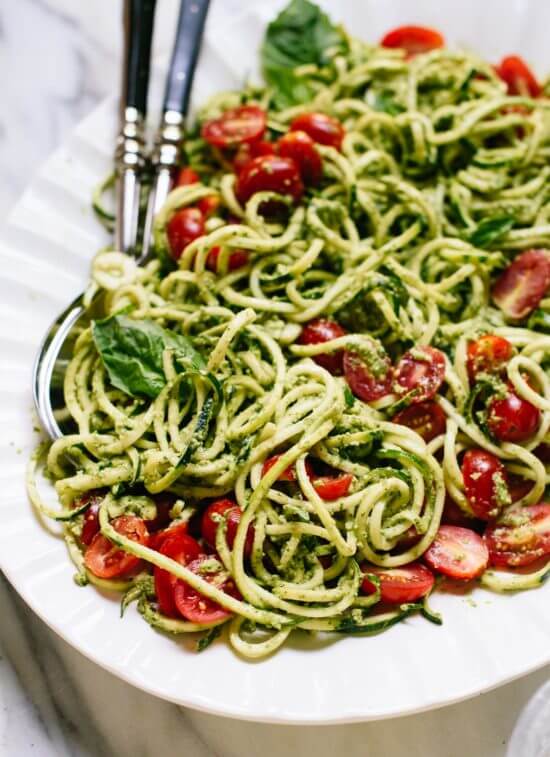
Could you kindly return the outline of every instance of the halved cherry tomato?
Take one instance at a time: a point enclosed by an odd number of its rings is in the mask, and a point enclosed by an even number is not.
[[[505,57],[495,69],[498,75],[507,85],[509,94],[537,98],[542,93],[542,89],[535,76],[525,61],[519,56],[512,55]]]
[[[97,577],[106,579],[122,576],[131,572],[140,564],[140,559],[118,548],[106,537],[101,533],[97,533],[86,550],[84,557],[84,562],[87,569]],[[149,537],[147,529],[143,520],[135,516],[119,516],[113,520],[111,524],[115,531],[129,539],[143,545],[147,545]]]
[[[425,346],[416,348],[404,354],[398,364],[396,370],[395,382],[410,394],[410,400],[411,404],[417,404],[431,398],[436,394],[444,379],[446,365],[443,353],[436,348]]]
[[[300,131],[305,132],[313,141],[323,145],[334,147],[335,149],[340,150],[345,133],[344,127],[338,120],[323,113],[314,112],[301,114],[293,119],[290,126],[291,132]]]
[[[383,37],[380,44],[384,47],[391,48],[401,48],[406,50],[408,57],[423,53],[439,48],[444,47],[445,43],[444,37],[437,31],[430,28],[411,25],[405,25],[390,31]]]
[[[517,256],[496,281],[492,289],[492,298],[505,315],[513,319],[522,319],[531,313],[540,303],[550,286],[550,250],[540,249],[530,249]]]
[[[297,480],[296,471],[294,465],[291,465],[280,474],[277,480],[282,481],[293,482]],[[266,475],[266,474],[278,461],[281,458],[282,454],[277,454],[265,460],[262,469],[262,477]],[[307,458],[305,465],[307,474],[310,479],[314,477],[313,469]]]
[[[80,540],[84,545],[88,546],[100,529],[99,522],[99,510],[105,495],[101,490],[91,490],[76,497],[72,504],[73,508],[81,508],[88,503],[88,508],[84,511],[82,530],[80,536]]]
[[[480,536],[471,529],[454,526],[442,525],[439,529],[434,540],[423,556],[430,567],[434,570],[449,577],[462,580],[470,580],[477,577],[483,573],[487,566],[489,558],[487,546]]]
[[[242,510],[233,500],[227,499],[222,499],[211,503],[204,512],[201,521],[201,531],[203,538],[208,545],[215,549],[216,547],[216,534],[221,521],[225,518],[227,521],[226,538],[229,548],[232,549],[242,514]],[[252,551],[254,536],[254,530],[251,525],[248,529],[245,541],[244,552],[246,557],[250,556]]]
[[[470,381],[473,382],[479,373],[496,373],[504,369],[506,365],[513,355],[514,350],[512,344],[504,338],[493,334],[487,334],[475,341],[469,342],[467,350],[467,368]]]
[[[185,207],[175,212],[167,224],[167,233],[172,257],[177,260],[181,255],[187,245],[205,233],[204,219],[203,215],[199,209],[194,207]]]
[[[313,140],[305,131],[290,131],[279,139],[277,143],[279,155],[294,159],[298,166],[302,180],[307,184],[314,185],[318,183],[322,174],[322,160]]]
[[[274,143],[263,140],[241,144],[238,148],[234,156],[232,161],[235,172],[239,173],[242,168],[253,158],[265,155],[274,155],[276,151]]]
[[[534,482],[531,480],[525,479],[519,476],[513,474],[508,476],[508,486],[512,503],[515,503],[527,495],[532,489]]]
[[[466,451],[462,463],[461,469],[464,481],[465,493],[471,508],[477,517],[486,520],[496,517],[501,509],[511,501],[508,485],[508,476],[505,468],[496,456],[482,449],[471,449]]]
[[[166,539],[176,536],[188,534],[189,526],[188,522],[180,522],[169,526],[153,533],[150,534],[149,547],[159,552]]]
[[[230,252],[228,263],[228,271],[232,271],[244,266],[248,263],[249,257],[247,250],[235,249]],[[220,255],[220,247],[216,246],[211,249],[206,260],[206,267],[213,272],[217,272],[219,255]]]
[[[484,528],[486,523],[467,515],[447,494],[445,500],[441,521],[441,525],[449,525],[470,528],[477,531]]]
[[[185,166],[178,171],[175,182],[175,186],[179,187],[182,186],[187,186],[196,183],[200,183],[200,177],[191,167]]]
[[[326,319],[315,319],[306,324],[303,329],[298,340],[298,344],[307,345],[324,343],[345,335],[347,333],[337,322]],[[343,351],[339,350],[329,353],[316,355],[312,357],[313,360],[328,371],[333,375],[341,375],[343,371]]]
[[[419,562],[414,562],[398,568],[386,569],[373,566],[362,566],[362,572],[375,574],[380,580],[381,601],[394,604],[400,604],[415,601],[427,595],[433,587],[435,580],[434,576],[428,568]],[[362,582],[361,589],[364,594],[371,594],[376,591],[376,587],[366,576]]]
[[[215,195],[211,195],[203,198],[197,201],[197,208],[200,210],[204,217],[208,217],[216,211],[220,204],[219,198]],[[185,186],[200,182],[200,177],[194,170],[189,167],[184,167],[180,169],[175,182],[175,186]]]
[[[180,564],[186,566],[201,556],[203,552],[199,543],[190,536],[180,531],[166,536],[158,549],[160,553],[174,560]],[[155,567],[154,572],[155,591],[159,608],[162,613],[171,617],[177,617],[178,613],[174,600],[174,590],[178,579],[168,571]]]
[[[370,402],[380,399],[391,392],[393,377],[393,370],[390,359],[387,355],[375,357],[373,361],[369,364],[356,352],[345,350],[343,360],[343,367],[346,380],[353,394],[365,402]]]
[[[174,592],[174,601],[177,609],[182,616],[191,622],[200,623],[208,623],[230,617],[231,613],[214,601],[204,596],[182,580],[177,580]],[[222,590],[229,595],[240,599],[240,594],[237,589],[232,578],[221,572],[205,572],[205,564],[212,558],[200,557],[187,565],[187,568]]]
[[[501,518],[498,523],[489,526],[485,531],[484,538],[489,550],[491,565],[506,567],[515,567],[527,565],[545,556],[550,555],[550,504],[540,503],[540,504],[508,510]]]
[[[296,162],[290,158],[274,155],[265,155],[254,158],[247,162],[238,175],[235,192],[239,201],[244,205],[256,192],[265,191],[270,191],[285,195],[290,195],[296,203],[301,197],[304,189]]]
[[[510,385],[506,398],[501,399],[495,398],[489,403],[487,420],[490,431],[498,440],[508,442],[521,442],[533,436],[536,432],[540,423],[540,411],[533,404],[518,396]]]
[[[411,405],[398,413],[392,418],[392,422],[403,425],[417,432],[427,443],[445,432],[446,426],[446,416],[443,410],[436,402],[428,400],[415,405]]]
[[[313,485],[318,495],[323,499],[329,501],[338,499],[347,495],[351,486],[353,479],[353,474],[343,474],[336,476],[322,476],[312,479]]]
[[[242,143],[248,143],[261,139],[266,129],[267,117],[266,112],[257,106],[245,105],[225,111],[219,118],[205,122],[201,130],[201,137],[211,145],[224,148],[237,146]]]

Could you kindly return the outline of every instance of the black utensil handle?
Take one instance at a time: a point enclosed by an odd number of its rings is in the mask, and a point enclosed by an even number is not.
[[[147,96],[149,80],[150,58],[156,0],[125,0],[124,17],[124,52],[123,95],[122,108],[129,107],[134,107],[145,116],[147,108]]]
[[[176,38],[172,55],[165,93],[164,106],[165,111],[171,110],[186,114],[188,106],[193,78],[201,43],[203,30],[209,5],[209,0],[182,0],[180,8]]]

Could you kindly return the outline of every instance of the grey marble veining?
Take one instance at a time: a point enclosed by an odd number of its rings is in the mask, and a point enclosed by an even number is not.
[[[24,605],[4,579],[0,577],[0,757],[166,757],[180,754],[189,757],[284,757],[294,755],[374,757],[504,757],[507,742],[518,713],[536,689],[548,679],[548,668],[471,701],[429,713],[386,722],[321,728],[300,728],[245,723],[182,709],[138,691],[90,662],[60,639]],[[73,125],[107,94],[117,88],[121,0],[0,0],[0,71],[2,75],[2,107],[0,111],[0,214],[5,214],[41,162],[61,142]],[[163,53],[169,47],[177,0],[159,0],[159,18],[156,34],[157,51]],[[223,4],[224,13],[240,5],[244,0],[212,0]]]

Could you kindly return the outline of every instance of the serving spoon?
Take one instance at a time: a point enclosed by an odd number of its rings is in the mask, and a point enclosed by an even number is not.
[[[115,155],[117,178],[116,188],[115,249],[132,256],[139,266],[149,258],[153,219],[162,206],[170,190],[173,171],[178,162],[179,148],[184,132],[184,122],[188,108],[193,78],[210,0],[182,0],[173,50],[166,85],[162,115],[151,159],[154,171],[154,178],[148,200],[142,239],[140,244],[139,229],[141,178],[146,161],[144,132],[149,82],[150,58],[156,0],[126,0],[124,12],[124,68],[119,133]],[[93,318],[102,316],[102,296],[98,293],[87,306],[83,292],[75,298],[48,329],[34,362],[32,380],[34,403],[41,425],[51,439],[61,438],[70,427],[70,419],[64,411],[62,380],[77,337]]]

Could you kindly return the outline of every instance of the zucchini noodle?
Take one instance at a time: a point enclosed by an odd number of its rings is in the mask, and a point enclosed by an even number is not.
[[[490,286],[519,250],[550,246],[550,110],[548,100],[509,95],[491,65],[469,52],[440,49],[407,59],[402,52],[346,38],[346,51],[335,51],[326,64],[306,66],[302,72],[314,92],[309,102],[282,109],[275,105],[273,89],[250,86],[243,91],[219,94],[201,110],[183,148],[182,160],[202,177],[198,182],[173,188],[153,227],[156,256],[140,268],[116,250],[101,251],[93,261],[91,289],[102,297],[103,316],[150,326],[192,345],[192,358],[169,340],[160,350],[155,393],[128,392],[113,376],[92,325],[80,333],[64,378],[65,416],[72,418],[70,431],[33,460],[28,476],[31,501],[46,516],[60,521],[72,553],[77,553],[80,581],[127,592],[149,624],[171,634],[211,629],[228,619],[201,624],[161,614],[150,569],[166,571],[230,613],[228,639],[237,652],[251,659],[271,654],[296,630],[374,634],[420,610],[434,618],[419,602],[379,612],[380,582],[368,567],[394,569],[420,558],[436,537],[447,496],[469,517],[475,515],[466,496],[460,461],[463,451],[478,447],[500,458],[510,472],[533,484],[515,506],[538,504],[550,480],[550,471],[533,452],[550,438],[550,336],[526,323],[510,322],[491,301]],[[200,125],[243,102],[267,110],[270,134],[286,133],[293,118],[305,112],[322,112],[339,120],[346,131],[341,150],[319,144],[324,176],[296,205],[276,192],[257,192],[243,205],[238,199],[231,163],[200,137]],[[436,400],[447,419],[445,432],[427,443],[417,432],[391,419],[406,403],[395,385],[385,396],[368,404],[353,396],[343,376],[333,375],[314,360],[317,356],[352,350],[373,366],[386,355],[395,364],[406,350],[434,346],[445,354],[445,378]],[[115,530],[112,519],[128,513],[153,521],[161,495],[172,495],[171,519],[176,523],[196,518],[213,499],[231,496],[243,512],[231,547],[223,516],[216,537],[217,560],[238,591],[233,595],[168,556]],[[477,408],[466,366],[468,343],[489,332],[507,339],[515,348],[505,376],[517,394],[540,410],[539,430],[525,443],[499,442],[490,435]],[[126,580],[97,579],[83,564],[81,534],[87,503],[83,495],[100,490],[99,531],[119,549],[140,560],[141,572]],[[187,245],[176,265],[171,260],[168,226],[176,212],[213,196],[219,205],[206,222],[205,233]],[[321,344],[299,344],[303,326],[317,317],[336,319],[347,332]],[[352,477],[348,491],[332,500],[320,497],[309,467]],[[544,568],[532,582],[488,572],[482,582],[491,589],[510,590],[542,583]],[[41,499],[35,473],[42,465],[56,488],[58,508]],[[484,221],[505,217],[500,233],[483,239]],[[113,221],[98,199],[113,182],[108,178],[93,201],[106,222]],[[231,253],[246,252],[246,263],[231,270]],[[363,595],[360,584],[370,574],[374,592]],[[275,201],[281,212],[275,219],[262,214]],[[550,297],[541,301],[539,311],[549,313]],[[295,471],[293,481],[280,481],[289,468]],[[209,255],[218,248],[214,271]]]

